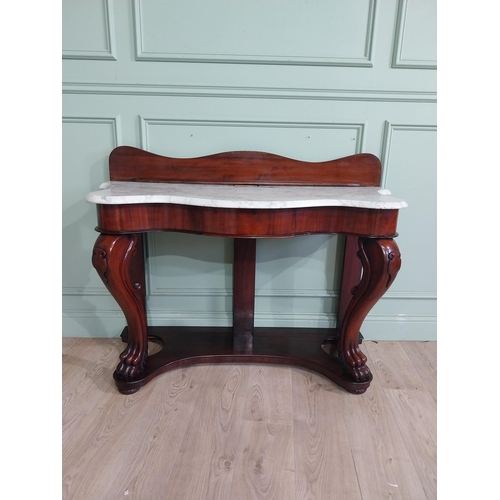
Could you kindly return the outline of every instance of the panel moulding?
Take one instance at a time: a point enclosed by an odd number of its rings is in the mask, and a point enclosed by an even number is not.
[[[405,29],[407,17],[408,0],[399,0],[394,43],[392,62],[392,68],[415,69],[428,69],[437,70],[437,62],[435,59],[431,60],[419,59],[404,59],[402,55],[405,35]]]
[[[141,84],[111,83],[63,82],[63,94],[72,95],[118,95],[173,97],[204,97],[250,99],[271,99],[345,101],[380,102],[437,103],[437,93],[432,91],[349,89],[327,89],[268,87],[252,87],[193,85]]]
[[[157,286],[149,292],[149,296],[172,296],[177,297],[181,296],[198,297],[202,297],[209,296],[228,297],[232,296],[232,290],[229,288],[216,287],[208,288],[193,288],[157,287]],[[256,290],[255,297],[307,298],[339,298],[339,290],[323,289],[302,289],[297,288],[293,289]],[[415,300],[437,300],[437,294],[434,292],[387,292],[380,300],[408,299]],[[109,294],[104,289],[102,292],[94,294],[103,295]]]
[[[103,125],[109,125],[112,127],[113,143],[112,148],[116,147],[122,144],[121,119],[120,115],[113,117],[102,117],[90,116],[86,117],[80,116],[62,116],[62,124],[70,124]],[[103,284],[103,287],[90,287],[86,286],[74,287],[62,287],[62,295],[82,296],[91,295],[109,295]],[[89,257],[89,264],[90,262],[90,255]]]
[[[388,165],[393,135],[394,131],[406,131],[429,132],[437,132],[437,125],[421,124],[393,124],[385,120],[384,129],[384,134],[381,158],[382,168],[382,176],[381,183],[382,187],[386,187],[389,169],[389,165]]]
[[[101,125],[111,125],[113,129],[114,141],[113,147],[116,147],[122,144],[121,135],[121,115],[111,117],[85,116],[62,116],[62,123],[92,124]]]
[[[368,18],[365,35],[364,52],[363,57],[316,57],[312,56],[304,57],[290,55],[284,56],[268,56],[244,54],[235,55],[223,54],[200,53],[155,52],[145,50],[144,46],[143,5],[142,0],[134,0],[133,17],[134,15],[136,60],[141,61],[185,62],[198,63],[219,63],[242,64],[262,64],[285,65],[324,66],[356,67],[369,68],[373,67],[371,59],[374,42],[374,34],[376,6],[376,0],[369,0]]]
[[[80,297],[89,296],[109,296],[110,294],[104,286],[100,287],[62,287],[62,295],[65,296],[82,296]]]
[[[362,330],[366,340],[383,340],[398,339],[403,331],[407,332],[404,337],[405,340],[436,340],[437,317],[433,315],[385,315],[369,314],[363,323]],[[82,329],[94,332],[91,336],[102,337],[117,336],[126,325],[126,321],[122,312],[118,310],[68,310],[63,312],[63,320],[76,320]],[[158,311],[154,310],[149,312],[147,316],[148,324],[152,326],[211,326],[230,327],[232,323],[232,312],[210,312]],[[296,327],[331,328],[336,326],[336,315],[331,313],[255,313],[255,327]],[[91,327],[97,320],[102,331],[97,332]],[[111,320],[112,331],[107,331],[103,324],[108,324]],[[63,336],[69,335],[63,329]]]
[[[161,119],[146,118],[139,116],[141,135],[141,149],[150,150],[150,143],[148,130],[149,126],[166,125],[188,126],[192,125],[214,127],[218,126],[233,127],[286,128],[299,128],[310,129],[319,128],[356,130],[355,153],[362,152],[365,123],[354,123],[300,122],[289,122],[235,121],[203,120]],[[157,273],[155,265],[155,246],[152,241],[148,241],[148,255],[153,258],[148,260],[148,266],[146,271],[148,275],[148,291],[150,295],[168,295],[225,296],[232,293],[222,288],[214,288],[204,289],[205,293],[200,293],[195,290],[185,289],[186,290],[160,288],[157,283]],[[290,290],[270,291],[257,292],[257,296],[263,296],[274,297],[279,296],[302,297],[334,297],[329,291],[301,290],[294,291]]]
[[[139,115],[141,135],[141,148],[149,151],[149,137],[148,128],[151,126],[166,125],[189,126],[227,127],[280,128],[331,129],[356,130],[355,150],[356,154],[362,152],[363,148],[364,133],[365,127],[365,123],[345,123],[323,122],[292,122],[262,121],[197,120],[181,119],[145,118]]]
[[[103,0],[103,7],[105,23],[107,47],[102,50],[62,50],[62,59],[87,60],[98,60],[117,61],[116,45],[116,38],[114,18],[112,14],[113,12],[113,0]]]

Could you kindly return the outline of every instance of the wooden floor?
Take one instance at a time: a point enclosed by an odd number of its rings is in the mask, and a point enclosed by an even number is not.
[[[374,376],[371,386],[364,395],[350,395],[320,375],[303,369],[268,365],[201,365],[178,369],[160,376],[133,395],[125,396],[117,392],[112,377],[123,343],[114,339],[63,339],[63,498],[70,500],[90,499],[95,500],[131,499],[138,500],[314,500],[373,500],[390,499],[415,500],[436,498],[436,342],[364,342],[362,347]]]

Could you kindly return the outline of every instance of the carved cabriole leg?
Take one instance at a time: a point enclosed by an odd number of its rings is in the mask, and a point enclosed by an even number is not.
[[[358,337],[361,326],[367,314],[389,288],[393,282],[401,266],[401,256],[397,245],[393,239],[381,239],[359,238],[359,249],[358,256],[361,260],[363,272],[361,280],[358,286],[354,287],[352,299],[347,307],[341,328],[339,346],[339,355],[345,373],[358,382],[368,381],[370,377],[370,371],[366,364],[366,356],[360,351]]]
[[[97,239],[93,249],[92,263],[105,285],[124,313],[128,327],[128,346],[120,355],[120,362],[115,371],[114,376],[117,381],[130,381],[140,375],[144,368],[147,358],[147,327],[145,301],[145,285],[142,234],[131,234],[119,235],[101,234]]]

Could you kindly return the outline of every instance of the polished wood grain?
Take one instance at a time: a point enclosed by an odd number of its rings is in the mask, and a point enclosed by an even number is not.
[[[234,345],[233,328],[227,327],[155,327],[148,327],[148,338],[157,342],[162,346],[158,353],[148,356],[148,362],[141,373],[128,380],[114,374],[115,382],[119,390],[126,395],[136,391],[155,378],[173,369],[203,363],[252,363],[291,364],[304,367],[318,372],[350,392],[360,394],[366,391],[372,379],[369,371],[365,380],[356,380],[344,371],[338,352],[339,335],[336,329],[316,328],[296,328],[262,327],[254,328],[251,350],[247,351],[241,350],[239,345]],[[123,342],[128,343],[128,328],[125,328],[121,334]],[[328,342],[328,349],[322,346]]]
[[[100,499],[197,500],[262,500],[359,499],[436,500],[436,403],[431,393],[437,392],[428,385],[436,367],[436,342],[382,342],[364,341],[367,357],[376,377],[362,398],[353,397],[317,373],[298,367],[258,364],[206,364],[178,368],[156,379],[135,394],[124,396],[116,392],[111,375],[122,346],[121,339],[63,339],[62,384],[63,401],[62,498],[66,500]],[[389,367],[405,365],[407,370],[389,372]]]
[[[234,238],[234,245],[233,272],[233,346],[235,352],[251,354],[254,329],[255,287],[256,255],[256,240],[251,238]]]
[[[371,374],[366,362],[366,357],[361,351],[358,340],[361,326],[368,313],[394,282],[401,265],[401,258],[398,246],[393,239],[365,239],[359,238],[358,242],[363,271],[360,283],[352,291],[352,298],[347,307],[339,332],[339,356],[345,373],[351,374],[352,378],[359,382],[370,380]]]
[[[299,185],[354,186],[380,186],[381,162],[376,156],[369,154],[358,154],[339,159],[322,162],[310,162],[295,160],[264,152],[252,152],[246,151],[221,153],[197,158],[172,158],[158,155],[139,149],[127,146],[119,146],[112,151],[109,158],[110,180],[117,181],[191,183],[214,183],[215,178],[219,184]]]
[[[131,394],[159,375],[177,367],[206,362],[250,362],[292,364],[318,371],[348,391],[360,395],[369,387],[372,376],[360,347],[360,328],[367,314],[393,283],[401,264],[400,252],[395,241],[398,210],[366,209],[340,206],[287,209],[251,209],[203,207],[164,203],[140,203],[136,204],[97,204],[98,238],[94,247],[92,262],[102,280],[125,314],[128,326],[122,336],[127,345],[113,376],[120,393]],[[148,328],[146,317],[144,269],[141,234],[153,231],[175,231],[234,238],[233,285],[233,325],[231,330],[208,328],[194,329]],[[298,329],[254,329],[256,238],[292,237],[306,234],[346,234],[338,328],[334,331]],[[304,162],[261,152],[229,152],[198,158],[169,158],[121,145],[110,154],[110,177],[112,181],[171,182],[225,184],[380,186],[381,164],[374,155],[360,154],[320,163]],[[148,338],[157,340],[163,347],[156,355],[150,356],[147,347]]]
[[[375,210],[347,207],[314,207],[295,209],[236,209],[190,206],[186,205],[145,203],[147,204],[108,205],[102,204],[97,205],[97,231],[112,234],[122,234],[161,231],[187,232],[201,235],[231,237],[289,237],[312,234],[348,234],[367,237],[395,237],[399,210]]]
[[[354,235],[347,235],[345,239],[342,274],[341,279],[341,287],[338,305],[337,320],[337,328],[341,329],[344,321],[345,314],[355,288],[360,282],[362,270],[362,264],[360,259],[358,258],[357,253],[359,250],[358,237]]]
[[[120,362],[114,374],[115,379],[122,380],[127,380],[140,374],[144,369],[148,356],[147,345],[146,293],[144,267],[143,240],[141,234],[112,235],[108,234],[101,234],[95,243],[91,262],[108,290],[117,302],[124,314],[128,325],[128,344],[126,348],[120,355]]]

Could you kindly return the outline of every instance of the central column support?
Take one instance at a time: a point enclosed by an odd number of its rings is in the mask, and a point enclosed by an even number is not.
[[[255,272],[256,250],[256,238],[234,238],[234,245],[233,276],[233,343],[234,353],[243,354],[252,354],[252,349],[254,326],[255,292]]]

